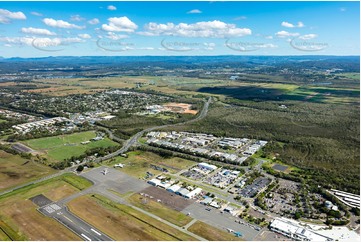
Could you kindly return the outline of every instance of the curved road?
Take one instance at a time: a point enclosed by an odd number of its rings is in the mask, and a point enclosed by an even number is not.
[[[171,124],[153,127],[143,130],[134,135],[129,139],[125,142],[122,148],[114,152],[103,157],[102,157],[95,159],[95,162],[99,162],[110,159],[123,153],[127,151],[131,146],[135,144],[140,137],[146,132],[149,132],[158,129],[165,128],[173,126],[182,125],[198,121],[202,119],[206,116],[208,112],[209,104],[211,103],[212,99],[213,98],[209,97],[208,101],[206,101],[199,115],[194,119],[186,121],[181,123]]]
[[[149,132],[157,129],[169,127],[178,125],[182,125],[198,121],[202,119],[206,116],[208,112],[209,104],[211,103],[212,99],[213,98],[209,97],[199,115],[194,119],[185,122],[174,124],[165,125],[153,127],[143,130],[139,132],[126,141],[124,143],[123,147],[116,151],[103,157],[102,157],[95,159],[95,162],[99,162],[112,158],[121,154],[127,151],[131,146],[135,144],[140,137],[146,132]],[[7,190],[0,192],[0,196],[21,188],[27,186],[41,182],[61,175],[74,169],[76,167],[69,167],[65,169],[54,174],[41,178],[37,180],[20,185]],[[115,138],[113,134],[109,131],[108,134],[111,133],[110,137],[111,137]],[[76,166],[83,164],[84,163],[81,163]]]

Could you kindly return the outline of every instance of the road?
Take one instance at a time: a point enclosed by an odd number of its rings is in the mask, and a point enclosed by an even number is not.
[[[95,159],[95,162],[99,162],[110,159],[119,155],[127,151],[131,146],[135,144],[140,137],[146,132],[149,132],[153,130],[174,126],[178,125],[182,125],[198,121],[202,119],[207,116],[209,106],[213,98],[209,97],[209,99],[205,103],[199,115],[195,119],[189,120],[185,122],[160,126],[149,128],[139,132],[123,143],[123,147],[116,151],[103,157]],[[61,175],[67,172],[71,172],[73,170],[78,166],[84,164],[83,162],[75,166],[70,167],[51,175],[41,178],[37,180],[20,185],[4,191],[0,192],[0,196],[4,195],[18,189],[47,180]],[[111,137],[114,139],[116,138],[109,129],[104,129],[109,135]]]
[[[116,151],[103,157],[98,157],[100,158],[95,159],[95,162],[99,162],[110,159],[119,155],[126,152],[130,147],[136,143],[138,139],[142,137],[144,133],[159,129],[166,128],[173,126],[183,125],[186,124],[198,121],[202,119],[207,116],[209,106],[212,100],[211,96],[209,98],[205,103],[199,115],[194,119],[186,121],[181,123],[171,124],[153,127],[143,130],[134,135],[124,143],[123,147]]]
[[[90,225],[70,212],[66,206],[60,206],[54,202],[53,204],[47,205],[39,209],[40,212],[47,216],[55,219],[61,223],[76,234],[81,238],[86,241],[112,241],[112,239],[108,236],[94,228]]]
[[[204,241],[205,239],[181,227],[175,225],[149,212],[130,204],[122,197],[110,191],[114,191],[118,194],[124,194],[130,191],[135,193],[141,191],[150,185],[113,168],[101,167],[97,167],[80,175],[90,180],[94,185],[91,187],[82,191],[69,196],[55,203],[40,208],[39,211],[46,215],[55,219],[64,225],[85,240],[91,239],[92,240],[112,240],[100,231],[95,229],[85,222],[67,210],[66,204],[72,200],[83,195],[96,193],[104,196],[115,202],[124,204],[170,226],[199,240]],[[106,168],[110,171],[105,175],[101,172]]]

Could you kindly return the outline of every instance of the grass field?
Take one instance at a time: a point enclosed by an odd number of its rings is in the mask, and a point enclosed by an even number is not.
[[[83,145],[81,142],[89,140],[96,137],[96,133],[93,131],[84,132],[52,137],[48,137],[36,139],[25,141],[23,143],[38,151],[44,152],[49,157],[51,161],[60,161],[69,158],[73,156],[78,156],[84,153],[91,148],[116,146],[118,144],[114,142],[107,138],[103,139],[103,140],[91,142],[88,144]]]
[[[66,174],[61,176],[19,189],[0,197],[0,225],[1,229],[6,231],[10,236],[12,240],[81,240],[76,235],[56,221],[43,215],[36,210],[37,206],[30,201],[29,198],[42,194],[53,200],[59,200],[79,191],[78,187],[84,189],[92,184],[83,178],[72,174]],[[72,184],[77,184],[78,188],[73,186]]]
[[[244,240],[240,237],[235,237],[234,233],[229,233],[225,231],[219,229],[200,221],[198,221],[191,225],[187,230],[202,237],[210,241],[239,241]]]
[[[360,73],[343,73],[341,74],[336,74],[337,76],[344,77],[356,80],[360,80]]]
[[[138,177],[144,177],[147,171],[148,171],[154,174],[159,174],[160,172],[149,167],[151,163],[152,164],[166,168],[171,173],[175,173],[183,169],[185,169],[196,164],[195,162],[188,160],[176,157],[170,158],[164,158],[156,154],[151,152],[138,151],[128,152],[128,158],[120,157],[115,158],[115,161],[113,161],[108,165],[113,165],[119,163],[125,164],[121,170],[126,173],[132,176]]]
[[[193,240],[195,239],[183,233],[178,230],[167,225],[131,208],[125,205],[117,204],[99,195],[94,195],[88,196],[79,197],[69,203],[69,207],[72,212],[116,240],[126,240],[130,241],[143,240],[151,240],[155,241],[160,240]]]
[[[34,180],[44,176],[49,175],[55,172],[52,168],[23,158],[17,155],[13,155],[0,150],[0,191]]]
[[[175,210],[169,208],[163,205],[162,204],[149,199],[148,200],[146,204],[142,204],[142,199],[143,197],[138,194],[134,194],[128,198],[131,204],[149,212],[161,218],[178,226],[184,226],[193,220],[192,219],[192,218],[182,213]]]
[[[1,229],[0,232],[0,241],[11,241],[11,240]]]

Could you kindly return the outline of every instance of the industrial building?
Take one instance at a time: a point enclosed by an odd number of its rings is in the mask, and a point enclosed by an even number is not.
[[[191,199],[198,195],[202,192],[202,189],[201,188],[197,188],[195,189],[184,196],[186,198]]]
[[[217,167],[217,166],[202,162],[203,163],[200,163],[199,162],[198,167],[203,169],[212,170],[212,171],[218,168]]]

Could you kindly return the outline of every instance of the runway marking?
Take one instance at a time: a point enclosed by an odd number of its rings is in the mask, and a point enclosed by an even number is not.
[[[92,231],[100,236],[101,236],[101,233],[100,233],[92,228],[91,227],[91,231]]]
[[[83,236],[86,240],[91,241],[91,239],[90,238],[83,234],[80,235]]]
[[[82,227],[79,226],[79,228],[85,231],[85,232],[89,232],[87,230]]]
[[[63,217],[69,220],[70,222],[74,223],[71,219],[64,215]]]

